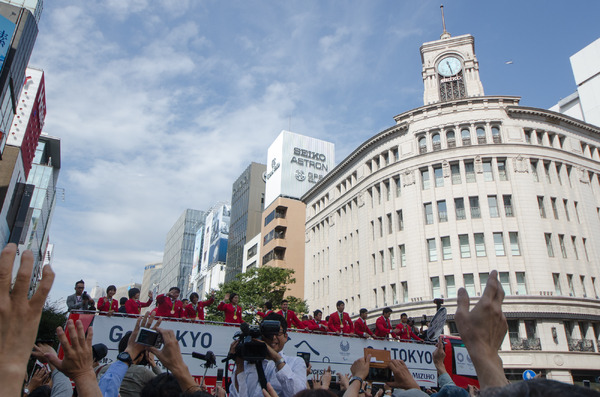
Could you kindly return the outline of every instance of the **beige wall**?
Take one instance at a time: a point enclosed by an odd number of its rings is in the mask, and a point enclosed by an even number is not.
[[[286,295],[291,295],[299,298],[304,299],[304,289],[305,225],[305,219],[306,205],[301,201],[287,198],[279,197],[263,212],[261,224],[262,225],[261,236],[261,250],[260,266],[263,265],[263,257],[276,248],[285,248],[285,253],[283,259],[273,259],[266,263],[264,265],[292,269],[295,271],[294,276],[296,280],[295,284],[289,285],[289,289]],[[278,226],[286,227],[284,238],[274,238],[265,245],[262,245],[264,241],[264,237]],[[284,218],[275,218],[265,226],[265,218],[273,211],[279,207],[287,209]]]

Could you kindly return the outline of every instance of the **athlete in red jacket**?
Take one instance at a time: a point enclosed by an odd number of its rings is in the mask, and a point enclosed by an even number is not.
[[[373,333],[367,325],[366,320],[368,316],[368,311],[366,308],[362,308],[359,313],[359,317],[354,323],[354,333],[359,336],[364,338],[368,338],[369,336],[374,337]]]
[[[256,315],[261,316],[259,317],[264,318],[271,313],[273,313],[272,307],[272,303],[270,301],[266,301],[263,306],[263,308],[264,312],[258,311],[256,311]]]
[[[208,306],[214,303],[214,291],[208,300],[204,301],[199,301],[199,295],[194,291],[189,298],[191,302],[185,308],[185,316],[189,319],[200,320],[204,320],[205,316],[204,307]]]
[[[226,293],[224,298],[231,303],[226,303],[222,300],[217,307],[217,310],[223,311],[225,314],[225,318],[224,322],[229,323],[235,323],[240,324],[244,322],[242,318],[242,307],[238,305],[239,299],[239,295],[235,293]]]
[[[106,313],[111,314],[114,312],[118,312],[119,306],[117,300],[113,298],[116,292],[116,286],[111,285],[106,289],[107,297],[101,297],[98,302],[97,308],[100,312],[102,314]]]
[[[289,301],[284,299],[281,303],[281,310],[276,313],[282,315],[286,320],[289,330],[293,326],[298,329],[303,329],[305,328],[301,322],[296,315],[294,311],[288,309],[289,305]]]
[[[156,315],[163,317],[180,318],[185,317],[185,312],[183,307],[183,303],[178,299],[180,294],[180,289],[177,287],[170,287],[168,294],[162,294],[157,296],[157,308]]]
[[[382,317],[381,315],[376,321],[375,336],[381,338],[386,338],[390,336],[390,333],[392,338],[396,338],[396,334],[392,332],[393,329],[389,318],[393,310],[387,307],[383,309]]]
[[[344,301],[339,300],[336,305],[337,311],[331,314],[330,315],[328,325],[329,332],[343,333],[348,334],[353,334],[353,325],[351,320],[348,314],[344,312],[345,305]]]
[[[314,318],[312,320],[308,320],[307,324],[307,328],[312,331],[323,332],[328,332],[327,322],[322,320],[322,311],[320,310],[316,310],[313,314]]]
[[[129,299],[125,304],[126,314],[140,314],[142,307],[149,307],[153,300],[153,296],[151,291],[148,292],[149,301],[144,303],[139,301],[140,291],[138,288],[132,288],[128,291]]]
[[[400,340],[409,340],[413,339],[415,340],[422,341],[422,339],[416,335],[413,331],[411,326],[407,323],[408,321],[408,317],[406,313],[401,313],[401,322],[396,326],[395,330],[397,335]]]

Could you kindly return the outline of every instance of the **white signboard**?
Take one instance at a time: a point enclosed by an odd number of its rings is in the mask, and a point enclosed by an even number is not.
[[[264,176],[266,184],[265,191],[265,208],[281,195],[298,199],[324,177],[335,165],[335,152],[333,143],[297,134],[287,131],[282,131],[268,149],[267,164],[267,169]]]
[[[413,343],[403,343],[394,341],[370,340],[360,338],[313,334],[291,331],[287,333],[289,337],[284,349],[286,355],[295,356],[299,353],[309,353],[313,373],[321,373],[330,365],[333,373],[350,373],[350,366],[358,358],[363,356],[365,347],[390,350],[392,359],[401,359],[405,362],[419,385],[428,387],[437,386],[437,374],[433,361],[433,352],[436,346]],[[223,368],[221,361],[226,355],[233,340],[234,333],[238,331],[238,327],[170,321],[162,321],[161,328],[174,330],[185,361],[193,376],[201,376],[204,372],[203,361],[192,358],[191,353],[196,352],[204,354],[210,350],[216,355],[218,367]],[[105,363],[114,362],[118,353],[118,344],[123,335],[135,327],[135,319],[118,317],[96,316],[93,325],[94,330],[93,343],[103,343],[109,348]],[[207,376],[216,376],[217,368],[208,369]]]
[[[453,346],[454,353],[454,357],[456,365],[455,368],[456,375],[477,376],[475,369],[467,350],[465,347],[461,347]]]

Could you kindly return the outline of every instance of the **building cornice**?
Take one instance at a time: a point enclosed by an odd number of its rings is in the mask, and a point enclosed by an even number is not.
[[[548,110],[531,107],[513,106],[509,106],[505,109],[508,115],[513,118],[517,118],[521,115],[527,115],[541,117],[543,117],[547,122],[549,118],[551,122],[556,123],[562,122],[575,127],[597,134],[600,134],[600,128],[596,126],[577,119],[560,113]]]

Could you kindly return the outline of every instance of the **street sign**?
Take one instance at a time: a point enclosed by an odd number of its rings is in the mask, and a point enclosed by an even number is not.
[[[528,380],[533,379],[536,375],[536,373],[532,370],[525,370],[522,375],[524,380]]]

